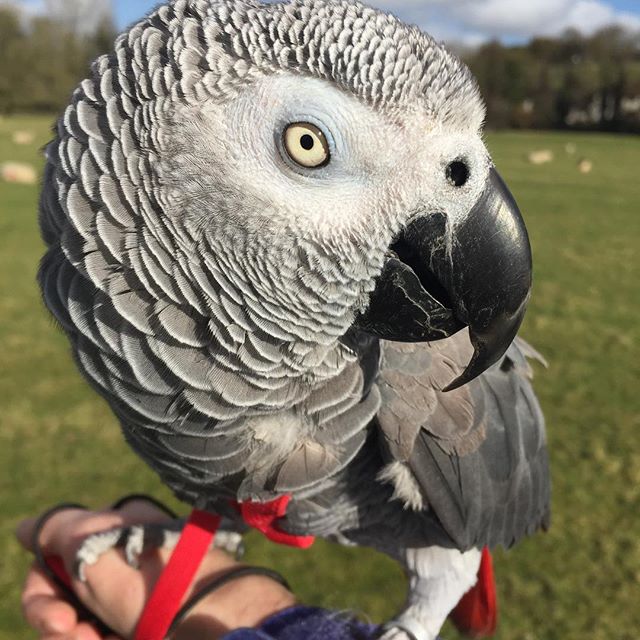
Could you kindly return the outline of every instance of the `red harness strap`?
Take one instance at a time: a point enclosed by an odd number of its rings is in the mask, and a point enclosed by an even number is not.
[[[168,563],[155,586],[136,628],[135,640],[163,640],[173,620],[180,608],[183,598],[212,542],[222,518],[194,509],[173,552]]]
[[[49,555],[45,557],[46,563],[50,569],[67,588],[73,590],[72,580],[66,570],[62,557],[55,555]]]
[[[309,548],[315,541],[314,536],[297,536],[281,531],[277,526],[277,520],[285,516],[291,496],[286,495],[269,502],[262,503],[249,501],[240,503],[232,502],[233,506],[238,510],[247,525],[260,531],[270,540],[276,543],[303,549]]]

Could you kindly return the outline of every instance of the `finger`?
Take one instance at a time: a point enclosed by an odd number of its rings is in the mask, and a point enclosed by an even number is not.
[[[29,551],[34,551],[31,547],[33,534],[36,524],[36,518],[28,518],[20,522],[17,527],[15,533],[18,540],[23,547]]]
[[[62,510],[54,514],[48,519],[39,535],[39,543],[41,547],[54,550],[61,540],[56,537],[57,532],[68,529],[75,523],[86,517],[89,512],[81,509],[75,509],[71,508]],[[29,518],[19,523],[16,531],[16,535],[19,541],[24,548],[33,552],[33,535],[38,522],[39,518]],[[62,549],[57,549],[58,553]]]
[[[23,607],[24,616],[30,627],[42,634],[61,634],[65,635],[70,633],[75,629],[77,617],[75,612],[69,604],[57,598],[46,596],[34,596]]]
[[[99,512],[92,512],[81,510],[65,510],[54,514],[46,523],[39,536],[39,545],[48,553],[61,556],[65,561],[67,571],[71,569],[72,559],[85,538],[92,534],[137,524],[166,521],[167,517],[161,510],[148,506],[138,508],[133,503],[129,509],[122,512],[109,511]],[[18,527],[17,534],[22,545],[29,550],[33,551],[33,543],[32,538],[36,521],[30,519],[22,522]]]
[[[152,503],[142,498],[129,501],[116,511],[123,519],[123,523],[127,526],[134,524],[159,523],[173,520],[170,516]]]
[[[78,625],[75,630],[73,636],[74,640],[103,640],[102,636],[98,632],[91,624],[84,622]]]
[[[129,502],[118,511],[106,510],[96,513],[83,510],[71,509],[66,509],[55,514],[47,521],[44,528],[39,537],[40,545],[44,548],[60,553],[68,546],[64,543],[69,541],[69,526],[73,523],[83,522],[82,530],[73,532],[84,536],[117,527],[158,522],[170,521],[171,519],[166,513],[149,502],[142,499]],[[38,518],[28,518],[19,523],[16,531],[16,535],[21,545],[29,551],[33,551],[33,533],[38,522]],[[61,531],[66,533],[64,538],[59,535]],[[74,541],[78,542],[78,534]]]
[[[77,615],[73,607],[63,600],[58,590],[39,570],[34,567],[28,573],[22,593],[22,605],[25,618],[30,626],[45,635],[53,635],[68,634],[77,626]]]
[[[46,596],[61,599],[62,593],[56,584],[55,584],[42,572],[35,562],[30,568],[24,583],[22,594],[22,598],[23,602],[35,596]]]

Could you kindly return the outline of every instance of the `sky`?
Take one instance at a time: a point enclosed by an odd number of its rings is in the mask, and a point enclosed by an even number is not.
[[[416,24],[439,40],[474,45],[496,38],[508,43],[523,41],[535,35],[555,35],[570,27],[575,27],[587,35],[608,24],[620,24],[640,32],[640,0],[366,0],[369,4],[394,13],[404,20]],[[117,25],[122,29],[151,10],[158,2],[154,0],[113,0]],[[11,0],[33,11],[37,11],[45,0]],[[92,3],[96,0],[76,0]]]

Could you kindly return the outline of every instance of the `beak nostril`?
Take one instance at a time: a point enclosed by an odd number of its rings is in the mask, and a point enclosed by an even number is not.
[[[449,164],[446,171],[448,181],[455,187],[462,187],[467,183],[470,175],[468,164],[461,160],[456,160]]]

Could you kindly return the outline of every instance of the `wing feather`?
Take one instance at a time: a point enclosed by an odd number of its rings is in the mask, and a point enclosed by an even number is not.
[[[500,362],[476,380],[455,392],[445,394],[440,391],[468,361],[470,347],[466,334],[462,333],[438,344],[402,346],[403,351],[413,350],[416,354],[399,364],[398,345],[388,343],[384,344],[380,382],[386,402],[403,408],[404,414],[382,410],[378,417],[389,458],[404,462],[413,474],[427,504],[456,545],[462,549],[487,545],[509,547],[522,537],[549,525],[550,484],[544,419],[531,385],[531,370],[526,359],[540,356],[528,345],[518,338]],[[416,394],[423,405],[417,408]]]

